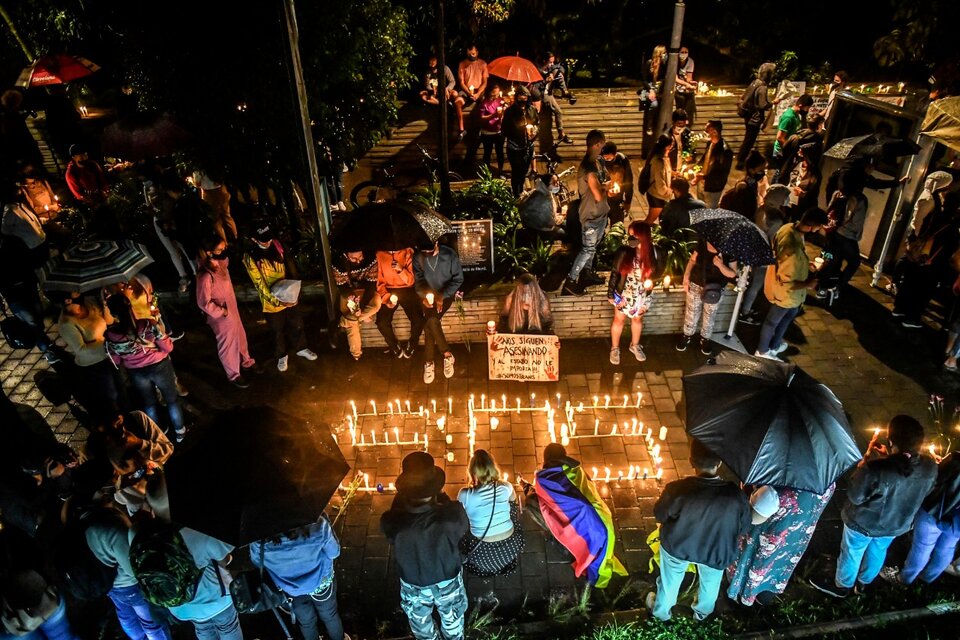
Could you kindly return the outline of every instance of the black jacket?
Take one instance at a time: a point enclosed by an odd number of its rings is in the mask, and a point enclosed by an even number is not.
[[[533,141],[528,138],[526,126],[528,124],[539,126],[539,114],[531,104],[524,105],[520,102],[516,102],[505,110],[502,122],[502,131],[510,148],[519,149],[533,148]]]
[[[924,501],[922,507],[925,511],[940,522],[947,521],[960,506],[960,457],[955,451],[946,457],[939,463],[936,482],[933,490]]]
[[[722,137],[711,153],[711,164],[708,171],[704,175],[703,189],[707,192],[720,192],[725,189],[731,168],[733,155],[733,150],[728,147]],[[705,166],[707,155],[714,143],[708,141],[704,152],[699,161],[700,166]]]
[[[668,483],[654,507],[654,514],[661,527],[660,540],[662,548],[675,558],[706,565],[716,569],[724,569],[738,558],[738,536],[747,532],[751,525],[751,507],[745,495],[734,483],[716,478],[692,476]]]
[[[664,234],[669,235],[677,230],[690,227],[690,219],[689,212],[697,209],[706,208],[706,203],[689,195],[685,198],[676,198],[667,202],[663,209],[659,218],[659,223]]]
[[[842,510],[842,520],[849,527],[862,534],[874,537],[897,536],[909,531],[924,499],[931,491],[937,478],[937,465],[930,457],[915,454],[908,459],[905,454],[897,454],[871,460],[857,470],[851,478],[848,490],[848,501]]]
[[[445,495],[441,495],[436,503],[409,505],[399,495],[389,510],[381,516],[381,530],[393,546],[400,578],[406,583],[416,586],[428,586],[454,578],[461,572],[461,556],[458,545],[460,540],[469,529],[469,521],[461,503],[451,500]]]

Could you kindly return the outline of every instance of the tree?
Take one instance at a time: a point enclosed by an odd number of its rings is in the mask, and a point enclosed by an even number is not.
[[[960,21],[960,4],[954,0],[891,0],[893,11],[893,28],[886,34],[877,39],[874,44],[874,56],[881,66],[914,73],[919,77],[926,74],[935,67],[957,62],[958,52],[955,41],[956,26]]]

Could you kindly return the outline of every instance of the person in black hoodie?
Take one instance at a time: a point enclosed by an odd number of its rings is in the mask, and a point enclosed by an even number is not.
[[[927,583],[935,581],[952,561],[960,534],[960,456],[954,451],[940,461],[934,490],[925,500],[916,517],[911,547],[902,569],[895,567],[884,567],[879,575],[883,578],[906,586],[917,580]]]
[[[339,290],[339,304],[341,316],[339,325],[347,335],[350,353],[355,360],[359,360],[362,355],[362,346],[360,324],[371,322],[376,316],[381,306],[381,299],[376,294],[376,286],[378,269],[376,259],[367,258],[362,249],[353,247],[345,250],[333,265],[334,277]]]
[[[443,493],[446,473],[434,464],[431,454],[419,451],[407,455],[402,462],[401,472],[396,481],[397,495],[390,509],[381,518],[381,529],[393,548],[400,579],[401,607],[409,619],[412,635],[418,640],[433,640],[439,637],[433,617],[434,607],[439,612],[443,637],[452,640],[464,638],[464,615],[469,605],[462,575],[462,563],[459,542],[469,529],[469,521],[463,506]]]
[[[840,555],[833,580],[811,579],[809,584],[830,596],[844,598],[853,590],[859,594],[877,577],[883,565],[887,550],[894,539],[910,530],[924,499],[931,491],[937,478],[937,465],[932,459],[919,453],[924,437],[923,426],[915,419],[906,415],[896,415],[888,424],[885,438],[878,429],[869,445],[863,459],[850,480],[847,503],[841,512],[844,525]]]
[[[698,474],[667,484],[654,507],[654,514],[660,525],[660,575],[657,580],[657,592],[647,594],[646,604],[656,619],[669,621],[688,563],[696,564],[699,577],[699,589],[696,603],[693,607],[694,618],[701,622],[713,612],[724,569],[738,559],[738,537],[749,531],[752,523],[751,507],[747,498],[735,483],[718,478],[720,459],[697,439],[691,442],[690,461]]]
[[[757,76],[744,92],[738,107],[738,114],[744,119],[745,135],[737,155],[736,169],[743,170],[750,151],[752,150],[760,131],[764,126],[768,110],[776,103],[769,100],[768,93],[769,86],[776,68],[776,64],[768,62],[760,65]]]

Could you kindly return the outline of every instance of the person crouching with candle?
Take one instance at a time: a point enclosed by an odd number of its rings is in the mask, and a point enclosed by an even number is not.
[[[414,248],[404,248],[399,250],[377,251],[376,255],[378,272],[377,279],[377,293],[381,299],[382,304],[377,316],[377,326],[384,338],[391,354],[398,359],[411,358],[424,327],[424,314],[420,299],[416,294],[413,266]],[[395,334],[392,324],[394,314],[398,306],[402,307],[410,323],[410,337],[405,345],[401,345]]]
[[[512,485],[501,478],[501,473],[492,455],[484,449],[476,449],[469,463],[470,486],[461,489],[457,498],[463,506],[470,521],[470,531],[461,539],[460,548],[463,554],[465,569],[475,575],[483,577],[512,574],[516,571],[518,558],[524,546],[524,536],[520,518],[520,507],[516,493]]]
[[[651,290],[644,286],[645,281],[652,275],[655,267],[654,251],[651,238],[651,226],[643,222],[635,221],[628,228],[629,237],[628,244],[618,250],[614,257],[613,264],[608,284],[608,302],[614,306],[614,315],[611,327],[611,339],[610,362],[615,365],[620,364],[620,340],[625,322],[629,317],[631,326],[631,337],[629,351],[641,362],[645,360],[646,356],[640,344],[643,325],[643,317],[649,308],[652,300]]]
[[[423,303],[425,343],[424,383],[431,384],[435,378],[435,353],[438,349],[443,355],[443,376],[450,379],[454,374],[455,359],[446,340],[441,323],[441,319],[455,299],[455,294],[463,284],[464,277],[460,260],[456,251],[451,247],[435,242],[432,248],[418,252],[413,261],[415,288]]]
[[[332,266],[335,281],[339,289],[340,327],[345,331],[351,356],[358,361],[362,355],[361,323],[370,323],[381,308],[381,300],[376,291],[378,269],[376,259],[368,259],[362,249],[355,247],[349,247],[342,252]]]

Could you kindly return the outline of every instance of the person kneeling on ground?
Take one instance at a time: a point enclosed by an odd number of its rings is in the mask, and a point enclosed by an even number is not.
[[[341,253],[332,266],[335,280],[339,290],[340,326],[346,333],[350,353],[354,360],[359,360],[362,355],[361,323],[370,323],[381,308],[381,299],[376,290],[378,269],[376,259],[368,259],[362,249],[351,247]]]
[[[524,535],[520,520],[520,506],[513,486],[501,478],[501,473],[492,455],[483,449],[477,449],[471,459],[468,467],[471,485],[460,490],[458,497],[470,520],[470,531],[461,539],[460,547],[464,557],[464,566],[472,574],[483,577],[498,575],[510,575],[516,571],[519,555],[524,546]]]

